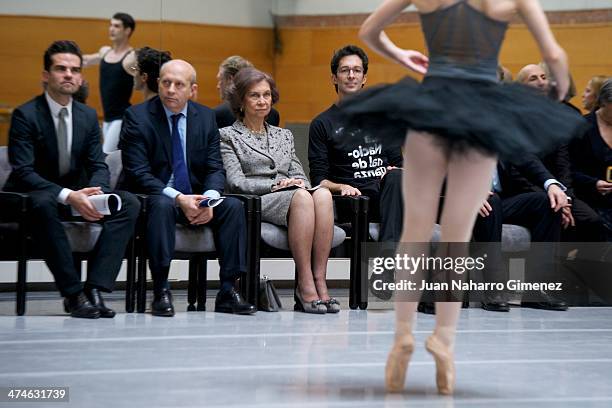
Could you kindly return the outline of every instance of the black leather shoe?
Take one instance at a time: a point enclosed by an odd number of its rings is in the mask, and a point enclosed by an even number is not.
[[[431,302],[419,302],[418,306],[417,307],[417,311],[422,313],[431,315],[435,315],[435,303]]]
[[[231,290],[222,290],[217,294],[215,302],[215,312],[238,314],[243,315],[254,314],[257,310],[254,306],[246,302],[236,290],[232,288]]]
[[[97,307],[91,304],[83,292],[79,292],[78,294],[70,296],[65,297],[63,302],[66,313],[70,313],[71,316],[77,318],[83,318],[96,319],[100,317],[100,312]]]
[[[482,309],[489,311],[500,312],[508,312],[510,311],[510,307],[508,303],[506,302],[481,302],[481,305]]]
[[[84,293],[89,301],[94,306],[98,309],[100,313],[100,317],[105,318],[113,318],[116,314],[114,310],[109,308],[105,306],[104,301],[99,290],[95,288],[85,289]]]
[[[157,316],[170,317],[174,316],[175,312],[174,307],[172,301],[172,295],[169,289],[162,289],[162,291],[154,296],[154,299],[151,306],[151,311],[152,315]]]
[[[568,310],[568,306],[566,302],[556,300],[558,301],[554,301],[528,302],[521,302],[521,307],[531,308],[544,310],[559,311],[564,311]]]
[[[545,291],[540,291],[539,295],[541,300],[533,302],[521,302],[521,307],[533,308],[536,309],[556,311],[564,311],[568,310],[568,306],[566,302],[553,297]]]
[[[481,305],[482,309],[489,311],[500,312],[510,312],[510,307],[504,295],[499,294],[495,294],[490,296],[484,296]]]

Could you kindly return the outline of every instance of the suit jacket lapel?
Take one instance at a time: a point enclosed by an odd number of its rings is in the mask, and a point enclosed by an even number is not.
[[[76,168],[76,158],[78,157],[78,153],[82,150],[82,146],[85,138],[85,132],[86,132],[84,119],[83,117],[83,113],[80,108],[73,102],[72,115],[72,132],[71,155],[71,169]]]
[[[57,138],[55,126],[50,109],[44,95],[39,96],[37,106],[39,123],[49,155],[50,163],[58,163],[59,158],[58,155],[58,151]],[[56,165],[53,169],[55,175],[59,176],[59,166]]]
[[[255,138],[251,131],[240,121],[236,121],[232,126],[234,130],[241,134],[241,140],[248,146],[253,150],[267,157],[275,163],[275,158],[267,152],[259,148],[258,143]],[[269,145],[272,145],[273,141],[271,132],[268,130],[268,141]]]
[[[152,122],[160,139],[169,163],[172,164],[172,148],[171,133],[169,127],[168,120],[160,100],[158,96],[150,102],[150,112],[153,117]]]
[[[190,152],[195,150],[196,147],[198,147],[198,141],[200,130],[200,122],[197,117],[198,115],[197,111],[189,101],[188,103],[185,141],[186,145],[186,164],[190,175],[191,173],[191,157]]]
[[[273,130],[266,124],[264,125],[267,126],[268,140],[269,146],[275,146],[275,149],[270,148],[270,153],[269,155],[275,163],[283,161],[283,157],[275,157],[283,154],[283,150],[278,148],[285,143],[280,137],[281,133]]]

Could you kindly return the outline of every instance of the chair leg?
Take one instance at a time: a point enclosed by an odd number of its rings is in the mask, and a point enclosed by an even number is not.
[[[240,281],[241,285],[241,293],[247,302],[258,308],[258,301],[260,274],[260,251],[261,229],[261,205],[258,198],[254,203],[254,209],[248,214],[247,233],[248,240],[247,245],[247,271],[246,276],[242,277]]]
[[[21,254],[18,260],[17,267],[16,299],[16,314],[19,316],[23,316],[25,313],[26,307],[27,275],[26,271],[27,267],[27,259],[25,254]]]
[[[197,311],[206,311],[207,285],[207,259],[202,257],[198,259],[197,264],[198,264],[197,275]]]
[[[136,305],[138,313],[144,313],[146,308],[146,287],[147,283],[146,280],[147,262],[146,257],[141,255],[138,262],[138,276],[136,288],[137,292],[137,296]]]
[[[349,293],[349,308],[353,310],[357,309],[359,296],[359,283],[361,274],[359,273],[360,265],[359,250],[361,243],[361,232],[359,226],[360,217],[359,216],[359,210],[353,212],[353,216],[351,222],[352,237],[351,238],[350,261],[350,270]]]
[[[197,291],[198,263],[197,258],[189,258],[189,267],[188,290],[188,303],[187,312],[196,311],[195,303],[197,299]]]
[[[145,238],[146,236],[146,199],[141,198],[141,213],[138,220],[134,236],[135,244],[134,244],[137,255],[137,271],[136,294],[136,309],[138,313],[144,313],[146,308],[147,268],[147,247]],[[133,291],[130,295],[133,296]]]
[[[369,201],[361,199],[360,202],[361,202],[359,214],[359,238],[357,248],[357,255],[355,256],[355,260],[357,271],[357,281],[359,285],[358,294],[358,305],[361,310],[367,309],[368,301],[369,286],[368,277],[360,263],[362,258],[362,243],[367,242],[368,236],[368,209]]]
[[[131,239],[128,244],[127,251],[127,265],[126,288],[126,293],[125,308],[127,313],[133,313],[134,309],[134,288],[135,278],[136,260],[134,239]]]
[[[73,261],[74,267],[80,279],[83,280],[82,273],[82,261],[81,257],[77,256],[73,252]]]

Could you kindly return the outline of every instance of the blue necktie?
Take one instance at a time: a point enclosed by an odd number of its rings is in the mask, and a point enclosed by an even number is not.
[[[171,116],[172,122],[172,137],[173,162],[174,188],[184,194],[192,194],[192,191],[190,183],[185,159],[182,147],[178,127],[178,123],[183,113],[179,113]]]

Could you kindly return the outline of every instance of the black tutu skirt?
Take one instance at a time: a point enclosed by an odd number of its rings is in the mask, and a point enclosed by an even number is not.
[[[457,150],[477,149],[514,163],[522,162],[530,153],[541,156],[551,152],[557,147],[583,134],[588,125],[581,115],[571,108],[544,96],[531,88],[516,83],[506,84],[437,77],[428,77],[421,84],[409,76],[397,83],[370,88],[344,101],[340,106],[345,118],[347,127],[362,130],[378,136],[391,144],[402,144],[409,129],[431,133],[448,149]]]

